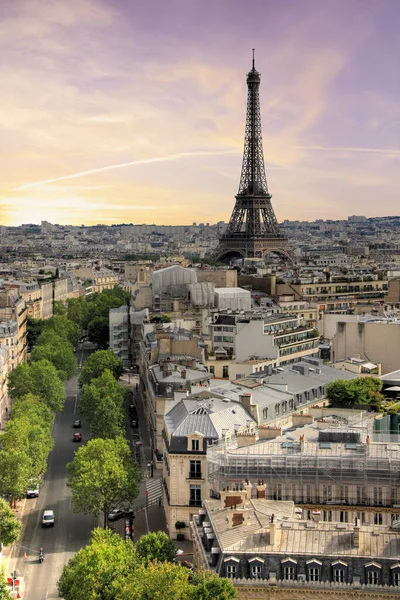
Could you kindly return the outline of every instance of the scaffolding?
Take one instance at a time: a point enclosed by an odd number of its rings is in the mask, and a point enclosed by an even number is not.
[[[265,497],[277,500],[292,500],[299,503],[350,505],[365,506],[381,506],[400,507],[400,443],[391,443],[371,442],[367,435],[365,442],[351,443],[334,443],[318,441],[307,442],[287,437],[281,442],[261,440],[243,447],[237,441],[243,438],[243,433],[230,439],[219,441],[207,449],[208,477],[212,495],[217,495],[221,489],[241,489],[247,479],[253,484],[253,491],[260,482],[266,484]]]

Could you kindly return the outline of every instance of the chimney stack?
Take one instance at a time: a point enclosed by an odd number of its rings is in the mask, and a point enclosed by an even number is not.
[[[181,372],[181,377],[184,379],[186,379],[186,369],[182,369]]]

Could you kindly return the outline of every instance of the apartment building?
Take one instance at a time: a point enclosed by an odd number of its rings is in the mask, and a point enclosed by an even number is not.
[[[130,366],[130,340],[129,335],[130,331],[129,316],[129,307],[125,305],[120,307],[109,310],[109,328],[110,336],[109,349],[113,351],[116,356],[123,362],[124,366]]]
[[[25,303],[16,288],[10,289],[4,288],[0,288],[0,323],[5,325],[2,334],[7,343],[7,339],[17,349],[14,352],[14,359],[11,358],[12,369],[22,362],[26,360],[27,348],[27,311]],[[16,337],[15,336],[15,327],[16,329]]]
[[[1,345],[2,340],[0,339],[0,420],[7,406],[8,409],[9,402],[7,382],[8,380],[8,374],[10,370],[9,359],[9,350]]]
[[[293,363],[305,357],[318,357],[319,332],[309,324],[304,324],[300,315],[280,314],[265,316],[254,311],[253,312],[221,313],[214,314],[214,322],[210,324],[212,347],[212,351],[216,358],[221,359],[244,360],[261,357],[271,360],[276,360],[276,364],[281,365]]]
[[[216,493],[224,489],[242,489],[246,480],[252,484],[254,490],[262,481],[267,499],[294,501],[302,510],[302,518],[311,519],[313,511],[321,511],[321,521],[351,523],[357,518],[364,524],[390,526],[400,518],[399,446],[399,442],[382,442],[380,437],[375,435],[375,414],[334,408],[310,408],[307,414],[294,414],[291,426],[284,428],[272,424],[260,427],[258,433],[252,432],[233,437],[229,446],[217,444],[207,450],[209,470],[210,489]]]
[[[362,524],[357,518],[353,523],[323,522],[319,511],[314,511],[311,521],[300,518],[296,506],[292,501],[273,501],[265,499],[263,486],[257,486],[257,496],[253,497],[251,484],[246,484],[244,491],[224,491],[219,500],[206,500],[191,524],[194,543],[194,565],[230,579],[236,588],[239,599],[262,598],[286,599],[293,598],[335,600],[339,598],[398,598],[400,582],[400,539],[398,534],[399,524],[389,527]]]
[[[204,499],[209,498],[209,483],[207,477],[207,461],[206,452],[209,445],[222,438],[255,426],[254,420],[243,405],[226,399],[222,399],[205,390],[180,400],[164,417],[163,440],[163,480],[164,506],[169,534],[172,538],[176,536],[175,522],[181,521],[187,524],[182,533],[190,536],[190,524],[197,507],[201,507]]]

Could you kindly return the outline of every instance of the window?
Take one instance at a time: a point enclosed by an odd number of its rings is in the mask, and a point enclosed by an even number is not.
[[[333,500],[332,499],[332,486],[330,485],[323,485],[323,500],[324,502]]]
[[[344,523],[348,523],[348,519],[349,513],[346,511],[340,511],[340,522]]]
[[[367,583],[370,585],[377,585],[379,582],[379,571],[375,570],[369,570],[367,573]]]
[[[330,510],[324,510],[323,513],[323,521],[330,522],[332,522],[332,511]]]
[[[348,502],[349,498],[348,490],[348,486],[341,486],[340,489],[341,498],[342,502]]]
[[[227,366],[223,366],[223,378],[228,378],[229,376],[229,367]]]
[[[373,490],[373,501],[374,505],[381,505],[383,504],[383,500],[382,489],[381,487],[374,487]]]
[[[398,489],[395,487],[394,486],[391,490],[391,503],[393,504],[397,504],[399,503],[398,498]]]
[[[319,581],[320,579],[320,569],[317,567],[312,567],[310,568],[309,569],[309,581]]]
[[[236,565],[227,565],[226,568],[226,577],[229,578],[236,578]]]
[[[290,401],[289,399],[289,410],[293,410],[294,406],[294,402],[292,398]]]
[[[260,578],[261,578],[262,566],[259,564],[253,564],[251,567],[251,573],[252,577],[257,579]]]
[[[199,451],[200,447],[200,444],[198,439],[193,439],[192,442],[192,451]]]
[[[295,567],[291,566],[285,566],[283,569],[283,579],[288,580],[294,580],[295,576]]]
[[[210,373],[214,375],[215,375],[215,370],[214,366],[210,366]]]
[[[382,519],[383,521],[382,514],[383,513],[374,513],[374,524],[377,525],[382,525]]]
[[[202,502],[201,501],[201,486],[199,485],[190,485],[190,496],[189,505],[192,506],[201,506]]]
[[[334,568],[333,574],[333,578],[334,582],[341,583],[343,583],[345,580],[345,572],[344,568]]]
[[[357,504],[364,504],[365,502],[365,491],[364,487],[360,486],[357,486]]]
[[[277,417],[280,413],[280,405],[278,402],[275,406],[275,414]]]
[[[268,408],[264,408],[263,411],[263,419],[267,419],[268,417]]]
[[[392,573],[392,585],[397,586],[399,586],[400,584],[400,572],[398,571],[396,571]]]
[[[189,478],[194,479],[200,479],[201,477],[201,461],[199,460],[191,460],[190,463],[190,467]]]

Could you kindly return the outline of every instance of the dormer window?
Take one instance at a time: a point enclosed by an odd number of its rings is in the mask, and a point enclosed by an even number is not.
[[[197,439],[192,439],[192,451],[199,451],[200,449],[200,441]]]
[[[381,567],[378,563],[372,562],[365,565],[366,575],[366,583],[369,585],[377,585],[380,583],[381,571]]]
[[[347,563],[346,563],[342,561],[336,561],[336,562],[332,564],[332,573],[333,581],[336,583],[343,583],[347,581],[347,571],[348,567]]]
[[[250,558],[249,563],[250,577],[254,579],[261,579],[262,577],[262,569],[264,561],[261,557],[255,557],[251,559]]]
[[[296,580],[297,561],[291,558],[287,558],[283,560],[282,561],[282,578],[285,580]]]
[[[312,560],[306,562],[307,568],[308,581],[320,581],[321,579],[321,571],[322,563],[316,559],[312,559]]]

